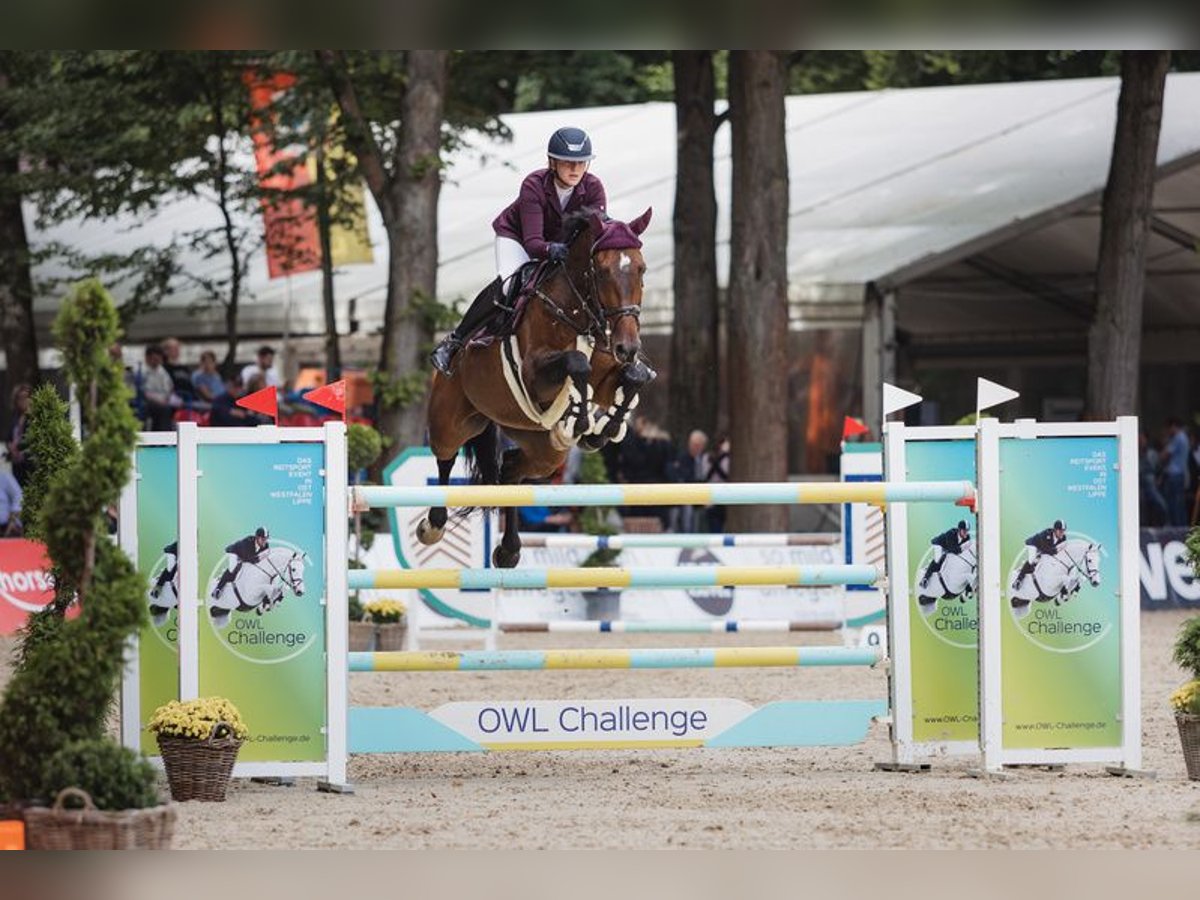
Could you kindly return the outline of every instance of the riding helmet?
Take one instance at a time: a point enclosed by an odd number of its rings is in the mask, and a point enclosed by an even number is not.
[[[262,527],[258,527],[255,532],[255,536],[263,538],[269,538],[269,533],[266,528]]]
[[[960,520],[957,525],[958,530],[969,531],[967,524],[965,520]]]
[[[1054,530],[1065,530],[1065,523],[1061,520],[1056,520],[1053,525]]]
[[[562,127],[555,131],[551,136],[548,143],[547,154],[551,158],[570,161],[587,161],[594,158],[590,137],[581,129],[573,127]]]

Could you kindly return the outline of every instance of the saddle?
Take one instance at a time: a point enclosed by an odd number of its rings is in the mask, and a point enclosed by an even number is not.
[[[550,267],[548,260],[531,260],[524,264],[509,278],[503,299],[498,306],[500,311],[468,338],[468,345],[478,347],[486,347],[498,339],[503,339],[513,334],[520,323],[523,314],[534,291],[545,279]]]

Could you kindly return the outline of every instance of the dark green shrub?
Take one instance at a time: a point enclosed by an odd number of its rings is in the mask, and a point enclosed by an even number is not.
[[[138,754],[105,739],[86,739],[70,743],[55,753],[46,764],[41,796],[48,802],[53,802],[59,791],[70,786],[80,788],[89,794],[97,808],[103,810],[140,809],[158,805],[160,801],[156,787],[157,775],[153,766]]]
[[[1187,619],[1181,626],[1174,645],[1173,654],[1173,659],[1181,668],[1190,673],[1193,679],[1200,679],[1200,615]]]
[[[132,563],[108,537],[105,510],[115,504],[130,475],[137,430],[120,366],[108,356],[108,347],[119,338],[118,316],[106,291],[94,280],[79,285],[66,300],[53,327],[68,379],[76,387],[85,442],[80,448],[63,425],[65,414],[43,390],[34,397],[42,414],[30,417],[30,440],[39,455],[40,482],[34,487],[34,516],[27,524],[45,544],[56,581],[56,601],[48,611],[34,617],[23,635],[20,661],[0,702],[0,799],[25,800],[39,796],[45,788],[47,762],[70,743],[103,737],[106,717],[122,676],[124,647],[145,618],[146,583]],[[62,619],[69,603],[79,603],[80,615],[69,622]]]

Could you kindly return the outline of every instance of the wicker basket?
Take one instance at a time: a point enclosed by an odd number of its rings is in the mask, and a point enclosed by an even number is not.
[[[1187,774],[1190,780],[1200,781],[1200,715],[1195,715],[1176,712],[1176,720],[1180,735]]]
[[[173,799],[179,801],[198,800],[222,803],[226,798],[226,791],[242,741],[232,735],[225,723],[218,723],[208,738],[200,739],[160,734],[156,735]]]
[[[97,810],[87,792],[70,786],[59,793],[52,808],[30,807],[23,810],[26,832],[26,845],[29,850],[169,849],[173,836],[176,813],[175,804],[165,804],[147,809],[108,812]],[[63,806],[69,797],[76,797],[84,803],[83,809],[68,809]]]
[[[398,651],[403,649],[407,628],[407,619],[404,615],[398,623],[383,623],[376,625],[376,633],[375,650],[380,651]]]
[[[348,631],[348,651],[370,651],[375,649],[375,623],[362,621],[350,621]]]

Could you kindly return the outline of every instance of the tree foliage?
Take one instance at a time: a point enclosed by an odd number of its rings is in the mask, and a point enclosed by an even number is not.
[[[109,539],[104,511],[116,502],[131,473],[131,457],[137,430],[120,366],[106,352],[119,335],[117,313],[106,291],[96,282],[82,283],[66,301],[54,325],[67,373],[77,390],[85,439],[81,448],[65,446],[53,455],[59,467],[48,472],[32,526],[45,545],[53,567],[59,599],[70,596],[80,609],[79,617],[65,622],[63,604],[56,603],[33,617],[23,639],[21,660],[0,702],[0,797],[19,800],[43,797],[61,785],[47,783],[49,761],[70,743],[103,738],[106,717],[122,673],[125,644],[145,618],[146,581],[125,554]],[[32,438],[47,460],[51,444],[73,445],[74,438],[56,426]],[[140,779],[129,756],[103,757],[124,772],[112,771],[114,783]],[[30,422],[30,431],[39,431],[51,424],[44,415]],[[53,407],[42,394],[42,413]]]

